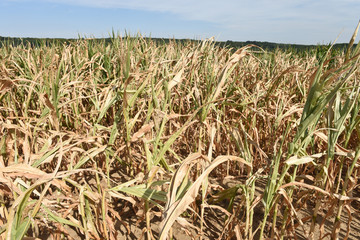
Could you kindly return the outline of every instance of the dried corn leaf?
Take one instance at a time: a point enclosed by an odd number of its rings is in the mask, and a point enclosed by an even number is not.
[[[160,235],[160,240],[167,238],[167,234],[174,222],[181,213],[186,210],[190,203],[194,201],[201,185],[204,179],[208,176],[211,171],[219,165],[229,160],[234,161],[239,161],[251,169],[252,165],[243,159],[239,157],[231,156],[219,156],[210,164],[187,191],[182,198],[175,202],[171,204],[167,204],[164,213],[164,219],[160,225],[161,230]]]
[[[3,93],[11,89],[15,84],[12,82],[14,81],[2,79],[0,81],[0,93]]]

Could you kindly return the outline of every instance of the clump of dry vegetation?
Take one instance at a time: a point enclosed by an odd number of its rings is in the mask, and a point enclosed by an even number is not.
[[[4,45],[0,50],[0,188],[1,196],[0,219],[0,234],[3,239],[80,239],[109,239],[140,238],[151,239],[180,238],[227,239],[298,238],[345,238],[357,236],[352,230],[359,223],[360,193],[359,139],[360,135],[359,59],[360,44],[353,46],[354,35],[346,52],[333,53],[330,48],[320,59],[308,52],[296,53],[289,51],[266,52],[255,46],[247,46],[237,50],[217,47],[212,41],[160,44],[141,37],[113,37],[111,44],[82,39],[68,44],[54,44],[40,47]]]

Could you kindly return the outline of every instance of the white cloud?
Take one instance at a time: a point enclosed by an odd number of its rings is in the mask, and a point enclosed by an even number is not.
[[[100,8],[121,8],[174,14],[184,20],[193,20],[207,22],[213,24],[219,28],[223,29],[222,34],[223,38],[240,33],[242,32],[247,35],[249,40],[253,40],[261,34],[271,36],[272,31],[278,34],[283,34],[282,39],[286,39],[286,34],[291,35],[302,35],[304,39],[310,40],[312,36],[304,36],[312,34],[317,37],[323,36],[324,39],[335,39],[338,34],[344,29],[344,35],[349,35],[357,23],[360,11],[360,1],[356,0],[286,0],[222,0],[224,1],[215,0],[135,0],[40,0],[44,2],[53,2],[74,5],[79,5]],[[270,37],[264,38],[269,41],[275,41]],[[320,42],[322,39],[315,38]]]
[[[306,18],[310,16],[319,17],[332,17],[334,18],[341,17],[336,14],[347,12],[347,15],[359,14],[360,8],[360,2],[357,0],[344,0],[340,1],[336,0],[291,0],[244,0],[240,1],[234,0],[226,0],[222,1],[216,0],[200,0],[196,1],[192,0],[135,0],[128,1],[118,0],[44,0],[42,1],[54,2],[104,8],[123,8],[174,13],[190,20],[198,20],[216,22],[222,23],[239,20],[253,18],[259,18],[264,19],[275,16],[284,16],[301,17]]]

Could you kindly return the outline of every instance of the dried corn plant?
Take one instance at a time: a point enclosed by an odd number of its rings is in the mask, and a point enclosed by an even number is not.
[[[360,44],[354,45],[357,29],[345,53],[329,48],[320,58],[313,52],[276,51],[269,52],[252,45],[237,49],[220,48],[213,41],[160,43],[140,36],[128,37],[113,36],[110,42],[98,40],[79,40],[63,44],[58,43],[14,46],[6,42],[0,49],[0,186],[1,195],[0,218],[0,235],[2,239],[143,239],[283,239],[356,238],[355,226],[360,223],[359,210],[360,204],[359,155],[360,122],[359,69]]]

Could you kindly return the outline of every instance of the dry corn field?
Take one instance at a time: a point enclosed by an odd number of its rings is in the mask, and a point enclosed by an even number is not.
[[[141,37],[113,37],[111,44],[104,41],[78,40],[65,44],[55,43],[38,47],[25,44],[16,47],[6,42],[0,49],[0,234],[1,239],[290,239],[360,239],[360,127],[359,64],[360,44],[354,44],[356,31],[346,50],[340,52],[330,48],[319,57],[314,51],[299,52],[280,50],[269,52],[255,46],[246,46],[240,49],[221,48],[211,41],[158,43]]]

